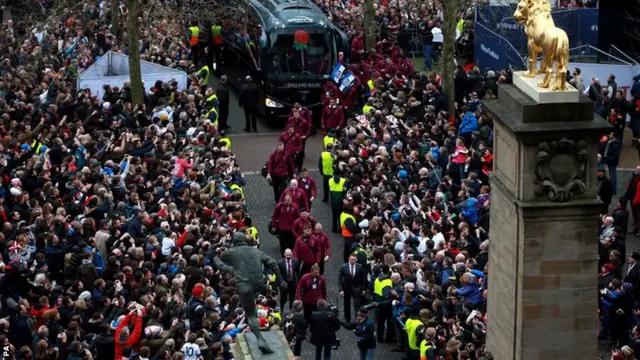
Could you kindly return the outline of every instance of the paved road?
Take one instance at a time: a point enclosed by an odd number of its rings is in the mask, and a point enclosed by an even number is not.
[[[229,122],[232,128],[228,131],[232,140],[232,147],[247,183],[244,189],[248,204],[249,210],[258,229],[261,240],[261,249],[274,258],[279,259],[279,249],[278,240],[268,233],[268,225],[275,204],[272,189],[260,174],[261,170],[269,155],[275,148],[275,139],[281,130],[269,126],[263,119],[259,120],[258,128],[260,133],[244,133],[242,130],[244,126],[244,117],[242,109],[238,107],[237,95],[233,92]],[[329,301],[335,303],[337,299],[338,289],[338,274],[337,270],[342,263],[342,239],[334,234],[330,234],[332,248],[337,250],[336,256],[331,258],[325,272],[328,285]],[[341,329],[338,335],[341,341],[340,349],[333,351],[332,355],[337,359],[359,359],[359,353],[354,335],[348,331]],[[304,164],[310,170],[312,178],[319,179],[320,175],[317,169],[317,160],[322,146],[320,137],[308,139],[307,145],[307,157]],[[311,214],[326,227],[330,222],[331,213],[329,205],[318,201],[313,204]],[[376,350],[375,359],[388,359],[397,354],[390,351],[391,345],[383,344]],[[302,359],[315,359],[315,350],[306,340],[303,350]],[[343,309],[341,300],[338,308]]]
[[[268,156],[275,147],[275,139],[282,130],[271,125],[263,119],[259,119],[258,124],[259,133],[246,133],[242,131],[244,127],[244,116],[242,110],[238,105],[237,94],[232,91],[229,123],[232,127],[227,131],[233,142],[232,146],[247,182],[245,189],[249,210],[258,227],[261,239],[261,248],[269,255],[278,258],[279,247],[277,239],[270,235],[267,228],[269,223],[274,205],[273,194],[265,179],[260,176],[260,172]],[[340,237],[330,233],[332,248],[338,251],[331,259],[325,273],[329,289],[329,301],[333,302],[340,301],[337,297],[338,290],[337,271],[342,262],[341,255],[342,241]],[[341,340],[341,347],[333,353],[335,359],[356,359],[360,357],[355,340],[352,333],[343,329],[338,333]],[[307,146],[307,157],[304,163],[315,179],[319,179],[320,175],[317,169],[317,158],[321,148],[321,137],[308,139]],[[311,214],[326,227],[330,222],[330,209],[328,205],[317,201],[313,204]],[[621,167],[632,168],[636,163],[636,152],[626,140]],[[375,359],[390,359],[401,354],[390,352],[391,345],[381,344],[376,351]],[[619,170],[618,196],[622,194],[631,175],[631,171]],[[640,250],[640,242],[635,236],[629,236],[627,243],[627,254]],[[303,347],[302,359],[315,359],[314,349],[307,341]],[[600,354],[605,358],[610,357],[610,350],[604,342],[600,342]],[[594,242],[598,236],[594,233]],[[342,310],[342,301],[338,306]]]

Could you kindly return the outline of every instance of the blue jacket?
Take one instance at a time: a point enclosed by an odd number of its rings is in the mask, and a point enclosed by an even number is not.
[[[457,295],[465,298],[464,301],[476,305],[477,305],[483,302],[482,294],[480,286],[473,281],[468,284],[464,286],[456,291]]]
[[[613,307],[615,301],[618,297],[622,295],[622,291],[614,291],[609,293],[609,294],[602,297],[602,304],[605,308],[609,308]]]
[[[476,207],[477,201],[478,200],[474,198],[470,198],[469,200],[468,198],[467,204],[463,209],[462,207],[461,213],[465,218],[470,225],[474,225],[477,223],[478,219],[478,208]]]
[[[470,133],[477,130],[478,126],[477,120],[475,114],[469,111],[464,114],[460,127],[459,133],[462,134]]]

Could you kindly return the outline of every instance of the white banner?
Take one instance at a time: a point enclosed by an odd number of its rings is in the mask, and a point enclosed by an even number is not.
[[[572,74],[576,67],[581,70],[581,76],[584,81],[585,89],[590,86],[592,78],[597,78],[602,86],[606,86],[608,76],[612,73],[615,77],[615,81],[618,89],[623,90],[623,91],[628,101],[631,98],[630,89],[633,83],[633,77],[640,74],[640,66],[634,65],[597,64],[593,63],[569,63],[568,67]]]

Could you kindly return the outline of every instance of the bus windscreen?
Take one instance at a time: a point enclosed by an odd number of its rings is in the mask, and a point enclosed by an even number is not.
[[[329,78],[335,62],[335,46],[333,37],[331,33],[309,33],[309,39],[308,44],[302,48],[296,45],[294,41],[294,34],[279,32],[271,35],[271,46],[267,63],[268,79],[280,81],[293,80],[318,79]]]

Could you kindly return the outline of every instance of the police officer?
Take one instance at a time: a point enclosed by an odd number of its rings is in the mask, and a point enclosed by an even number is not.
[[[198,63],[199,57],[199,37],[200,31],[199,26],[197,20],[192,20],[191,25],[188,29],[189,43],[191,50],[192,59],[195,65]]]
[[[222,35],[222,26],[216,23],[211,26],[211,46],[210,51],[208,55],[209,63],[212,67],[216,75],[220,74],[222,70],[222,50],[223,52],[224,39]]]
[[[393,289],[393,284],[390,278],[390,269],[388,265],[383,265],[379,274],[375,280],[373,286],[373,302],[380,304],[376,307],[377,335],[377,339],[378,343],[382,343],[385,338],[385,323],[386,325],[386,339],[388,343],[394,342],[393,338],[395,337],[395,329],[393,321],[391,300],[392,300],[391,290]]]
[[[412,360],[420,360],[420,345],[423,339],[423,330],[425,326],[424,323],[428,322],[429,310],[427,309],[420,309],[419,317],[415,317],[415,315],[411,315],[405,322],[405,327],[407,335],[407,341],[408,345],[407,350],[407,359]]]
[[[227,149],[231,149],[231,143],[232,145],[231,139],[227,136],[225,131],[224,130],[220,130],[220,138],[218,141],[221,146],[225,146]]]
[[[208,85],[209,76],[210,74],[210,70],[209,66],[205,65],[196,73],[196,75],[198,78],[203,80],[203,85],[206,86]]]
[[[332,176],[328,181],[329,194],[331,202],[332,216],[332,233],[338,233],[339,219],[342,211],[344,198],[346,193],[346,179],[342,178],[340,172],[334,168],[333,178]]]
[[[257,227],[252,224],[252,219],[248,217],[244,218],[244,222],[247,227],[246,231],[245,231],[247,235],[249,235],[253,241],[253,245],[259,249],[260,241]]]
[[[347,262],[348,258],[355,240],[355,236],[359,231],[359,230],[355,216],[353,214],[353,204],[345,204],[342,213],[340,214],[339,221],[341,231],[344,241],[344,250],[343,252],[344,262]],[[334,179],[332,178],[330,182]]]
[[[323,177],[322,184],[323,182],[323,197],[322,202],[327,203],[329,198],[329,180],[333,177],[334,173],[334,164],[335,160],[332,151],[333,144],[328,144],[325,149],[321,154],[319,160],[319,166],[320,172]]]
[[[331,147],[337,143],[337,140],[334,133],[332,129],[328,129],[327,133],[323,139],[323,145],[325,150],[326,150],[330,147]]]
[[[436,360],[435,345],[435,341],[436,332],[434,328],[428,328],[424,327],[423,330],[424,339],[420,342],[420,360]]]

